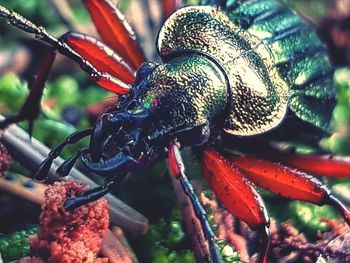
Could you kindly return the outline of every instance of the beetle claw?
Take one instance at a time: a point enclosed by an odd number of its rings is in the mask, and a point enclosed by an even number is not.
[[[139,162],[131,156],[126,154],[122,152],[121,152],[114,157],[105,161],[99,162],[91,162],[87,156],[86,155],[82,157],[82,160],[88,169],[94,172],[105,176],[114,175],[117,173],[126,172],[124,171],[128,172],[135,169],[139,164]]]

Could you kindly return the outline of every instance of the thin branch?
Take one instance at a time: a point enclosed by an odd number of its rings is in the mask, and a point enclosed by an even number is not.
[[[0,189],[14,194],[23,198],[39,205],[43,204],[44,200],[44,193],[47,188],[47,186],[43,184],[38,184],[33,182],[28,178],[21,175],[16,175],[13,176],[16,180],[15,182],[12,178],[10,181],[7,177],[4,177],[0,178]],[[30,187],[25,187],[25,185],[30,185]]]
[[[117,232],[116,233],[114,229],[112,231],[108,231],[108,232],[104,238],[101,250],[101,253],[105,256],[109,258],[109,262],[113,263],[117,263],[121,262],[126,263],[137,263],[138,261],[135,256],[135,255],[131,249],[126,242],[125,239],[124,235],[121,230]]]
[[[112,232],[123,244],[126,249],[126,252],[133,261],[137,263],[138,261],[136,256],[134,252],[131,248],[127,240],[124,235],[124,231],[119,227],[114,226],[111,230],[112,230]]]

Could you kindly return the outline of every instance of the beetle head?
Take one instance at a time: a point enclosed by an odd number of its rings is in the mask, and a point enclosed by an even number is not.
[[[204,124],[211,123],[226,108],[227,94],[227,84],[223,72],[206,58],[198,55],[183,55],[156,66],[150,63],[145,64],[139,69],[130,94],[121,98],[118,105],[111,111],[100,116],[95,126],[90,145],[90,162],[86,162],[88,168],[101,174],[112,174],[121,170],[128,172],[142,167],[154,160],[171,140],[183,137],[182,133],[191,134],[191,138],[201,138],[202,134],[197,135],[195,131]],[[182,138],[181,145],[190,145],[199,144],[205,142]]]
[[[148,77],[155,67],[153,64],[147,63],[140,67],[137,74],[132,93],[129,95],[121,98],[117,106],[112,109],[108,112],[102,114],[98,119],[95,124],[94,130],[90,140],[89,150],[89,154],[83,157],[84,164],[91,170],[101,175],[112,176],[118,173],[128,172],[139,169],[147,164],[158,156],[159,152],[158,146],[151,145],[147,138],[147,122],[150,118],[152,114],[152,109],[145,107],[138,99],[139,96],[138,91],[143,89]]]

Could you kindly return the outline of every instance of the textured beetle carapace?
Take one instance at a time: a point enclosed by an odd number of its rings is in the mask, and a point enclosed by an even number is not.
[[[204,176],[218,198],[228,210],[251,227],[261,233],[263,242],[258,262],[267,262],[270,244],[269,217],[255,184],[270,191],[291,199],[302,200],[320,205],[329,204],[337,208],[348,224],[350,220],[350,212],[330,191],[326,186],[309,174],[286,166],[299,167],[310,173],[315,173],[303,164],[310,157],[285,155],[269,142],[296,138],[306,131],[328,132],[330,119],[335,103],[335,92],[332,81],[333,70],[327,55],[326,48],[310,25],[282,4],[275,0],[215,1],[209,5],[183,7],[171,15],[160,29],[155,46],[162,63],[145,63],[145,57],[136,40],[135,35],[123,16],[108,0],[84,0],[85,4],[100,35],[102,41],[77,33],[68,33],[57,39],[16,13],[0,6],[0,15],[13,25],[52,45],[52,51],[33,83],[30,95],[20,114],[1,123],[2,128],[12,123],[27,119],[31,124],[39,113],[39,104],[43,88],[57,51],[76,61],[100,85],[119,94],[118,103],[100,116],[92,129],[76,132],[51,152],[34,177],[44,180],[53,161],[66,145],[75,143],[86,136],[91,136],[89,149],[81,150],[65,162],[57,171],[66,176],[80,156],[88,169],[106,178],[106,184],[66,202],[66,209],[72,209],[101,197],[113,186],[123,180],[128,172],[139,170],[151,164],[167,152],[172,173],[180,180],[182,188],[189,197],[210,247],[211,262],[220,262],[221,258],[215,243],[215,236],[205,217],[205,213],[187,177],[179,147],[196,147],[202,160],[202,169]],[[328,171],[317,171],[317,175],[331,176],[340,172],[347,173],[349,163],[329,158]],[[176,1],[166,1],[164,17],[169,16],[169,7],[174,6]],[[313,162],[326,164],[322,156],[313,156]],[[237,155],[229,154],[227,150],[235,150]]]

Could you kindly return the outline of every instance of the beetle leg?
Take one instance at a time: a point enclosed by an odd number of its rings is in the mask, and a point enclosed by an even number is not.
[[[104,185],[90,189],[89,189],[81,194],[80,196],[72,198],[67,199],[64,204],[66,210],[69,211],[74,209],[80,206],[96,200],[102,197],[108,193],[111,189],[113,187],[118,184],[125,178],[126,174],[122,174],[117,176],[110,180],[107,180]]]
[[[100,41],[94,38],[84,34],[72,32],[68,32],[59,39],[66,43],[75,51],[80,54],[83,58],[91,63],[98,71],[105,72],[115,77],[128,84],[131,84],[135,79],[135,70],[131,68],[131,66],[109,47]]]
[[[29,135],[32,135],[34,121],[38,116],[40,112],[40,103],[45,85],[47,79],[53,64],[56,57],[56,52],[54,48],[51,48],[37,74],[34,79],[34,80],[31,84],[30,92],[27,98],[18,115],[6,118],[5,120],[0,122],[0,129],[4,129],[9,125],[15,123],[25,120],[29,121]]]
[[[81,149],[74,154],[68,159],[66,160],[57,168],[56,173],[57,174],[62,177],[63,177],[67,176],[74,166],[74,165],[78,159],[80,157],[89,151],[88,150],[87,148],[83,148],[85,149]]]
[[[17,13],[9,10],[2,6],[0,6],[0,17],[5,18],[7,22],[20,29],[21,30],[31,34],[34,34],[36,38],[45,42],[49,44],[59,52],[64,55],[68,57],[79,64],[82,69],[89,74],[92,79],[103,88],[107,89],[120,94],[127,94],[130,92],[131,86],[127,84],[105,72],[101,72],[94,67],[90,62],[86,60],[79,54],[62,41],[49,34],[43,27],[39,27],[34,24],[33,23]]]
[[[83,0],[84,3],[89,12],[96,27],[103,41],[116,51],[119,54],[136,70],[140,65],[146,61],[145,56],[141,48],[138,44],[134,32],[121,13],[109,0]]]
[[[38,169],[37,171],[33,176],[34,179],[39,181],[43,181],[47,179],[47,175],[49,172],[52,164],[55,158],[57,158],[66,146],[69,145],[77,143],[77,142],[82,139],[92,134],[93,128],[89,128],[84,130],[78,131],[68,136],[65,141],[61,143],[53,149],[49,153],[47,158],[40,164]]]
[[[327,187],[318,180],[312,176],[303,172],[275,163],[251,156],[235,156],[230,158],[230,160],[234,166],[239,168],[253,182],[269,191],[284,197],[292,199],[305,201],[320,205],[328,204],[336,208],[341,214],[349,226],[350,224],[350,212],[331,192]]]
[[[311,155],[293,154],[288,155],[283,155],[278,157],[278,160],[287,165],[298,169],[304,171],[313,175],[329,177],[340,178],[350,178],[350,161],[349,157],[345,157],[329,155]]]
[[[239,170],[231,165],[231,163],[217,152],[208,148],[204,153],[202,163],[202,170],[204,176],[218,198],[232,214],[248,224],[250,228],[257,230],[262,234],[263,240],[261,251],[259,254],[258,262],[267,262],[267,258],[270,245],[269,220],[263,201],[260,196],[253,183],[248,180]]]
[[[212,260],[212,262],[222,262],[221,257],[215,242],[215,236],[213,231],[207,219],[205,211],[200,202],[198,197],[194,191],[193,187],[187,177],[186,174],[184,165],[179,148],[178,144],[171,144],[169,148],[168,157],[169,155],[169,167],[173,175],[178,179],[179,179],[183,190],[190,199],[192,203],[195,213],[201,223],[205,237],[208,241]]]

